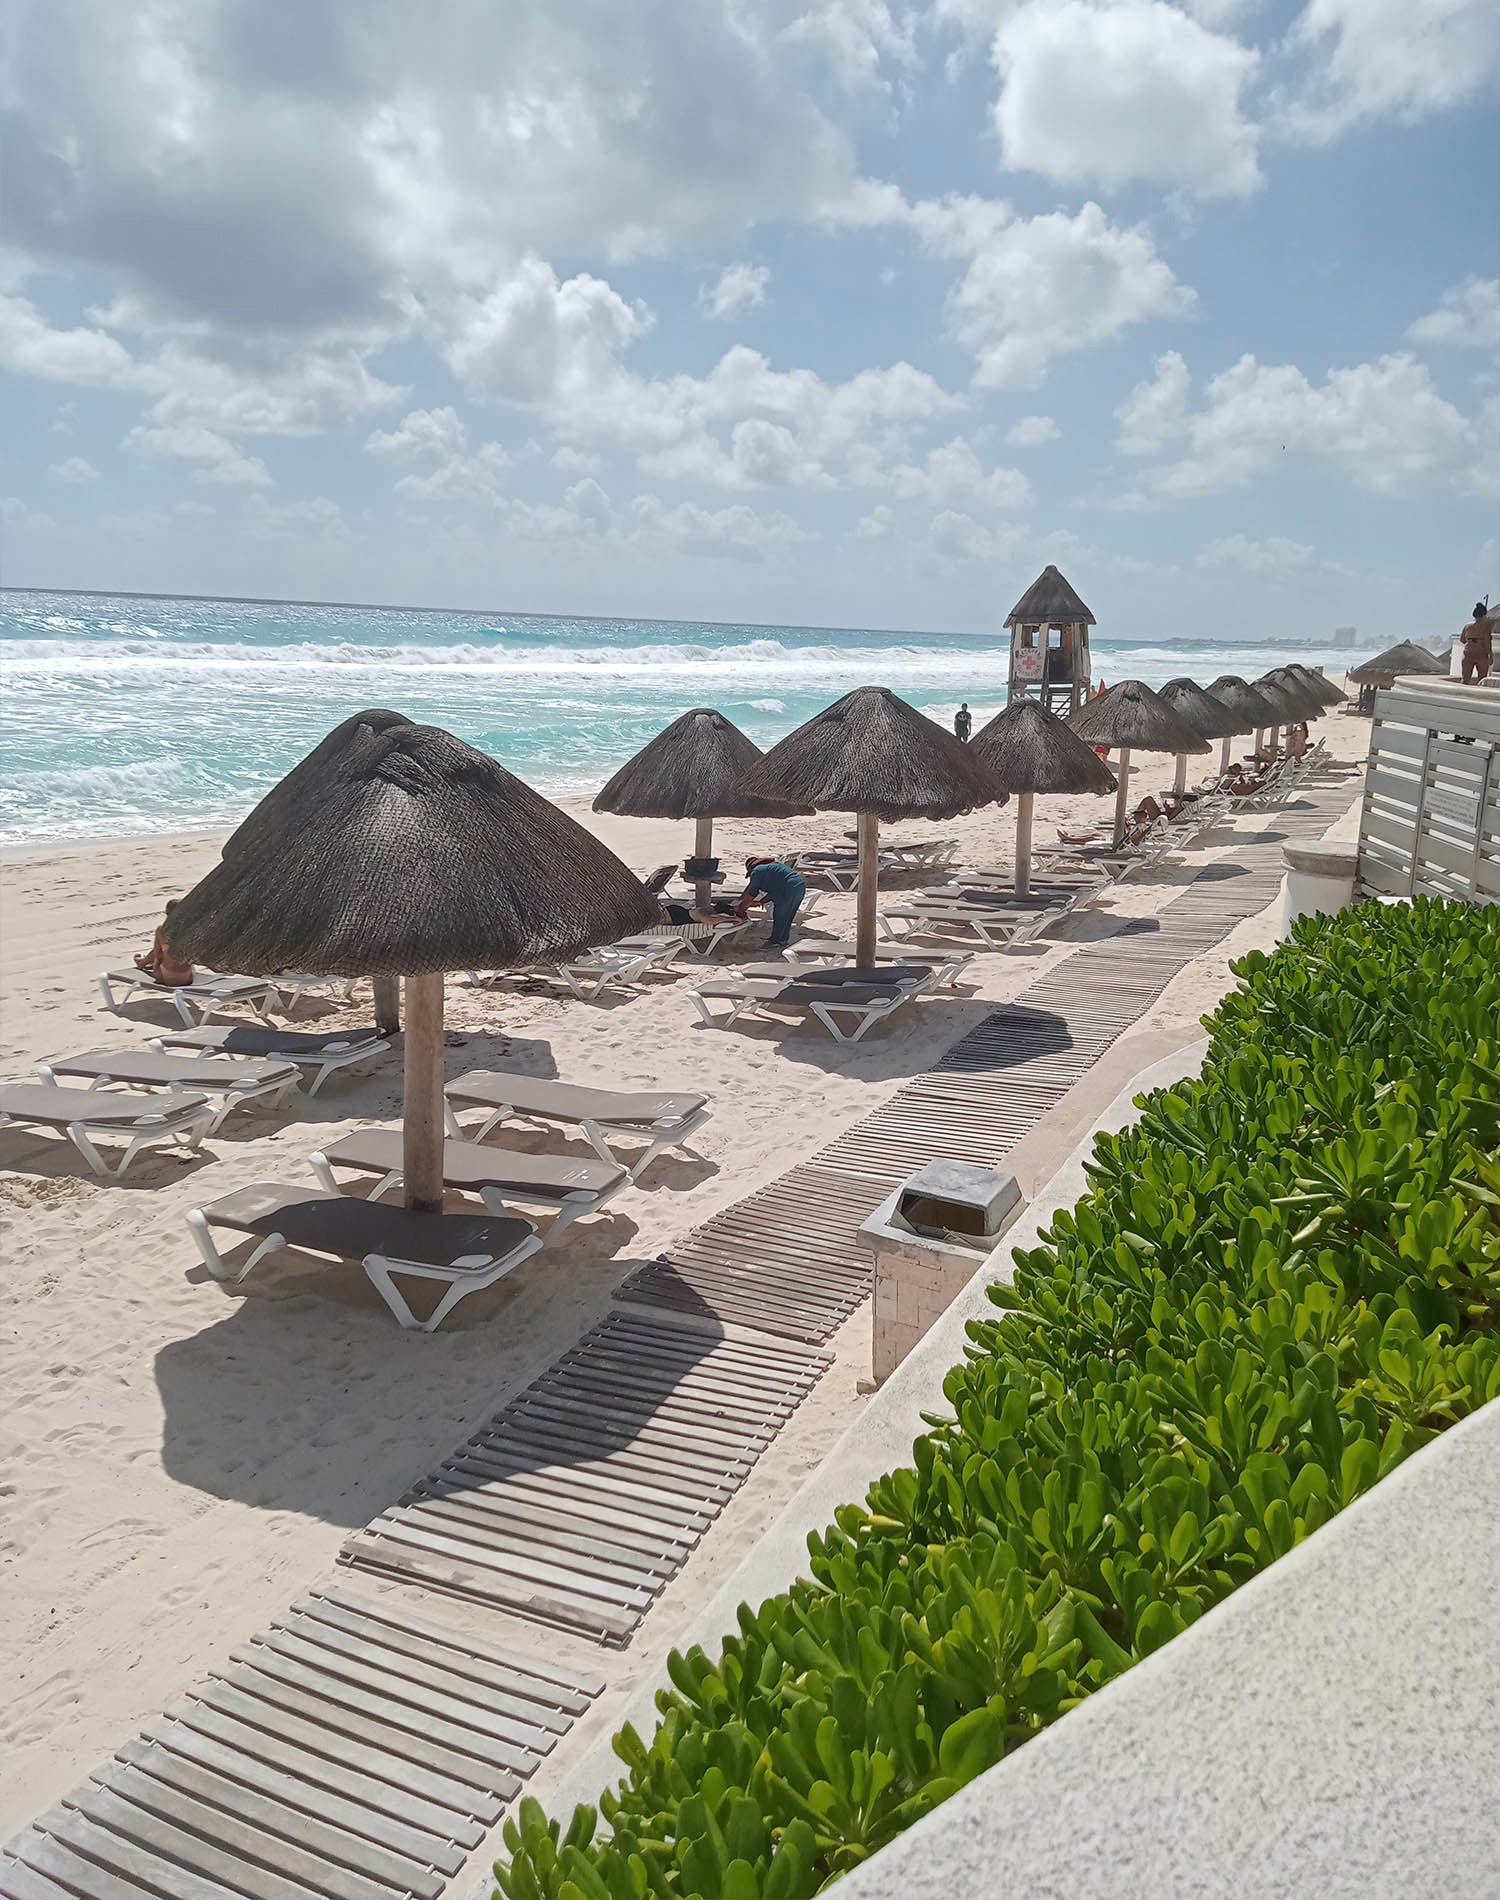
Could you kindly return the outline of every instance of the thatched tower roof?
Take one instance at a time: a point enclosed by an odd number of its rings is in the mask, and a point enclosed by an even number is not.
[[[911,818],[944,819],[997,800],[997,794],[969,748],[885,687],[864,687],[847,694],[766,752],[748,783],[753,793],[816,809],[873,814],[885,822]]]
[[[1204,739],[1213,740],[1232,736],[1240,730],[1234,715],[1214,696],[1189,677],[1183,676],[1166,683],[1159,691],[1159,695]]]
[[[1326,709],[1323,696],[1302,677],[1287,666],[1272,669],[1265,677],[1266,682],[1274,685],[1287,701],[1298,709],[1293,716],[1296,720],[1305,721],[1321,717]]]
[[[1246,735],[1281,722],[1276,708],[1241,676],[1223,675],[1211,683],[1206,691],[1224,706],[1236,722],[1231,729],[1231,736]]]
[[[401,723],[378,732],[365,728],[314,773],[300,766],[283,782],[269,819],[190,891],[172,915],[172,949],[182,957],[249,976],[304,968],[331,975],[420,975],[467,967],[506,968],[547,960],[645,928],[659,915],[656,902],[622,863],[581,826],[487,756],[438,728]]]
[[[253,847],[256,841],[284,823],[285,814],[307,798],[309,786],[334,762],[348,756],[356,756],[375,737],[393,728],[411,723],[407,716],[387,709],[371,708],[354,714],[329,731],[317,745],[265,794],[223,845],[221,856],[228,857]]]
[[[1413,664],[1408,670],[1447,675],[1450,669],[1450,661],[1447,655],[1440,655],[1409,639],[1402,643],[1400,650],[1411,656]]]
[[[1177,754],[1203,754],[1211,750],[1209,744],[1156,693],[1142,682],[1128,680],[1111,687],[1101,696],[1086,702],[1068,721],[1076,734],[1089,743],[1134,751],[1150,751]]]
[[[1024,624],[1075,623],[1096,624],[1095,618],[1071,585],[1055,566],[1049,564],[1020,598],[1003,624],[1008,627]]]
[[[700,708],[686,712],[654,738],[612,777],[594,800],[594,810],[624,815],[675,819],[733,817],[773,818],[796,815],[800,808],[747,793],[744,780],[763,758],[760,749],[729,720],[715,710]]]
[[[1062,718],[1044,709],[1038,700],[1019,696],[975,735],[968,748],[984,769],[991,783],[1009,794],[1107,793],[1116,790],[1115,774]]]

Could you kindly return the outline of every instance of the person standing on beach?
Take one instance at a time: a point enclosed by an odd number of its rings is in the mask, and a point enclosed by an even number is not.
[[[963,702],[954,718],[954,729],[955,735],[961,743],[968,743],[972,728],[972,717],[967,706],[967,702]]]
[[[791,925],[806,895],[805,881],[791,866],[769,857],[759,856],[746,859],[747,887],[736,908],[736,914],[744,919],[752,907],[768,901],[771,907],[772,929],[767,948],[784,948],[788,945]]]
[[[1492,624],[1486,600],[1475,603],[1471,621],[1460,632],[1461,652],[1461,677],[1463,683],[1479,683],[1486,678],[1493,662],[1493,645]]]

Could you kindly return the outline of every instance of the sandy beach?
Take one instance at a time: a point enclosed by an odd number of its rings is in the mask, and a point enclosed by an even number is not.
[[[4,1331],[5,1597],[0,1736],[8,1761],[0,1834],[57,1797],[333,1561],[339,1542],[585,1330],[628,1272],[713,1212],[790,1167],[925,1066],[999,1000],[1014,995],[1084,942],[1160,908],[1201,868],[1249,832],[1275,831],[1274,811],[1211,832],[1067,920],[1045,943],[977,958],[958,996],[931,1000],[851,1050],[821,1033],[748,1022],[730,1033],[699,1026],[680,972],[587,1006],[547,980],[512,978],[484,988],[448,981],[449,1076],[487,1066],[618,1087],[693,1087],[713,1097],[714,1118],[691,1145],[491,1290],[471,1296],[437,1335],[403,1335],[360,1274],[271,1264],[238,1289],[208,1281],[183,1223],[186,1209],[254,1180],[309,1182],[308,1152],[353,1127],[398,1116],[401,1079],[396,1059],[273,1114],[242,1109],[191,1158],[144,1158],[119,1185],[95,1181],[66,1144],[6,1131],[0,1192],[9,1297]],[[216,859],[218,838],[201,835],[38,848],[0,861],[4,1074],[23,1079],[42,1059],[98,1047],[136,1047],[172,1014],[149,1000],[124,1019],[99,1010],[94,978],[146,946],[166,899],[186,889]],[[599,1726],[848,1423],[867,1352],[868,1314],[858,1314],[836,1342],[837,1361],[624,1652],[604,1659],[612,1690],[590,1721]],[[1183,972],[1135,1029],[1013,1158],[1024,1192],[1037,1188],[1093,1110],[1138,1067],[1186,1040],[1226,983],[1228,959],[1274,937],[1274,909],[1251,919]],[[583,799],[564,803],[639,872],[685,855],[689,826],[595,817]],[[722,858],[839,840],[847,820],[830,815],[776,826],[723,822],[716,837]],[[945,826],[903,826],[894,835],[955,834],[963,865],[1006,863],[1013,843],[1010,810],[987,810]],[[1050,842],[1056,825],[1108,817],[1108,801],[1056,799],[1038,804],[1037,843]],[[601,1668],[596,1648],[507,1620],[506,1637]],[[808,933],[851,934],[853,897],[822,895]],[[1323,736],[1339,760],[1363,757],[1366,723],[1335,716]],[[327,1027],[369,1019],[368,989],[348,1010],[307,1002],[301,1020]],[[1133,799],[1170,782],[1171,759],[1143,759],[1132,776]]]

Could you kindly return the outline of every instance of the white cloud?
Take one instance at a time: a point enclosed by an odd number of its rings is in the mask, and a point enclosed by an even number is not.
[[[565,444],[557,449],[550,458],[551,465],[561,472],[579,474],[597,474],[602,466],[602,458]]]
[[[882,74],[887,59],[903,69],[916,63],[914,11],[899,18],[885,0],[818,0],[817,4],[798,17],[781,35],[785,43],[807,45],[823,53],[829,60],[836,78],[850,91],[889,87]]]
[[[608,495],[595,480],[587,478],[567,488],[561,505],[512,503],[506,516],[506,533],[514,540],[550,543],[594,541],[609,533],[614,523],[614,511]]]
[[[1007,432],[1006,439],[1011,446],[1022,448],[1039,446],[1059,437],[1060,431],[1054,419],[1046,415],[1027,415],[1018,419]]]
[[[1196,558],[1198,566],[1206,568],[1231,568],[1250,575],[1266,578],[1286,578],[1337,565],[1325,562],[1315,547],[1284,537],[1257,539],[1237,534],[1216,539],[1203,546]]]
[[[929,524],[927,542],[933,553],[948,562],[974,560],[992,561],[1008,559],[1020,543],[1021,531],[1014,526],[997,529],[981,524],[962,511],[944,510],[935,516]]]
[[[1302,77],[1278,96],[1278,124],[1283,133],[1317,143],[1329,141],[1359,124],[1386,117],[1412,123],[1463,103],[1488,89],[1500,67],[1500,10],[1492,0],[1309,0],[1287,36],[1285,51],[1305,63]]]
[[[886,539],[892,534],[895,524],[895,513],[888,505],[879,504],[858,521],[853,531],[855,538],[867,540]]]
[[[1472,277],[1443,293],[1437,308],[1412,324],[1407,333],[1412,340],[1430,345],[1487,349],[1500,349],[1500,278],[1484,279]]]
[[[1021,472],[1007,467],[985,470],[968,442],[960,437],[930,451],[920,465],[907,464],[893,468],[882,478],[901,499],[926,501],[942,507],[960,503],[1001,512],[1025,507],[1031,499],[1029,482]]]
[[[515,273],[483,297],[462,297],[447,318],[446,356],[455,373],[487,393],[520,403],[563,408],[587,406],[597,388],[619,374],[619,353],[648,330],[653,319],[642,304],[629,305],[607,282],[583,273],[562,282],[549,264],[534,256],[524,259]]]
[[[1118,442],[1123,453],[1140,456],[1155,454],[1186,431],[1190,404],[1190,376],[1184,359],[1178,352],[1169,352],[1157,358],[1152,378],[1135,386],[1114,413],[1119,424]]]
[[[342,542],[349,538],[350,532],[338,504],[330,498],[320,497],[284,504],[272,504],[262,494],[254,493],[246,500],[245,522],[252,533],[272,537],[287,536],[327,542]]]
[[[766,290],[771,274],[768,267],[738,263],[725,268],[711,286],[704,286],[699,293],[699,306],[714,320],[728,320],[750,309],[762,306],[766,303]]]
[[[438,409],[410,411],[392,432],[372,432],[365,444],[367,452],[393,458],[418,460],[428,456],[447,461],[462,451],[466,438],[465,428],[452,406]]]
[[[147,455],[180,459],[190,464],[197,479],[214,482],[262,487],[271,485],[271,475],[262,459],[246,454],[225,436],[197,422],[181,421],[154,426],[141,425],[130,431],[123,445],[128,449]]]
[[[670,506],[653,494],[638,496],[632,506],[636,526],[629,539],[636,548],[649,552],[673,552],[693,556],[759,562],[776,552],[811,538],[790,516],[780,512],[762,515],[742,503],[711,512],[688,502]]]
[[[1003,84],[994,112],[1006,165],[1074,185],[1093,183],[1114,191],[1139,180],[1178,188],[1199,196],[1243,196],[1260,184],[1256,128],[1241,114],[1240,93],[1256,71],[1257,55],[1234,40],[1213,32],[1164,0],[1032,0],[1009,11],[996,32],[991,54]]]
[[[132,355],[117,339],[97,328],[53,329],[31,303],[20,297],[0,296],[0,367],[47,380],[85,386],[121,389],[138,386],[139,370]]]
[[[948,316],[954,335],[977,357],[976,383],[985,388],[1035,384],[1057,357],[1112,338],[1133,323],[1185,314],[1195,300],[1193,291],[1177,283],[1144,227],[1125,229],[1111,225],[1098,205],[1089,202],[1074,216],[1059,212],[1009,224],[987,239],[948,298]]]
[[[1178,458],[1151,470],[1146,488],[1160,496],[1189,497],[1247,484],[1276,466],[1297,463],[1331,468],[1359,487],[1392,494],[1431,485],[1479,495],[1493,478],[1494,455],[1485,449],[1484,432],[1438,392],[1425,365],[1407,353],[1332,371],[1316,386],[1294,365],[1263,365],[1248,354],[1209,382],[1201,405],[1193,407],[1185,364],[1176,355],[1159,359],[1155,377],[1132,392],[1118,412],[1122,448],[1141,455],[1176,449]]]
[[[48,471],[50,478],[66,485],[79,486],[89,485],[99,480],[99,471],[87,459],[80,456],[72,456],[50,467]]]

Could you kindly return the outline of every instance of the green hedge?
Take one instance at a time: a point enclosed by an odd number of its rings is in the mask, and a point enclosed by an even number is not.
[[[1088,1194],[1025,1252],[943,1388],[949,1409],[916,1444],[912,1467],[891,1473],[810,1544],[812,1579],[740,1616],[719,1657],[674,1654],[651,1743],[627,1728],[614,1743],[628,1774],[596,1812],[579,1808],[564,1836],[532,1800],[507,1824],[498,1890],[510,1900],[794,1900],[820,1891],[966,1782],[1178,1632],[1332,1516],[1437,1433],[1500,1390],[1500,912],[1426,901],[1301,921],[1288,944],[1235,965],[1240,984],[1206,1023],[1212,1037],[1201,1077],[1148,1097],[1134,1127],[1097,1141]]]

